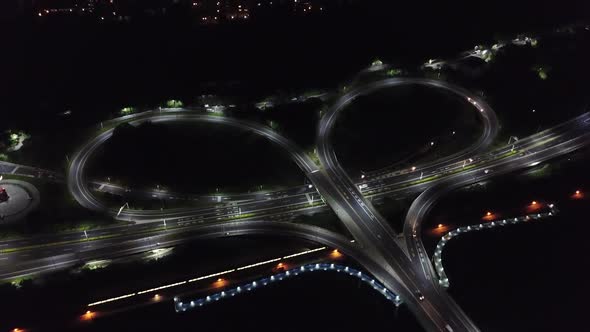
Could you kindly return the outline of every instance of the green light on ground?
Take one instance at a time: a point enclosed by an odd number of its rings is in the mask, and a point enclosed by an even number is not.
[[[108,260],[96,260],[94,261],[90,261],[86,263],[83,267],[83,269],[90,270],[95,270],[107,267],[110,263],[112,261]]]
[[[171,108],[178,108],[183,107],[183,103],[179,100],[168,100],[166,103],[166,107]]]
[[[383,62],[381,60],[377,59],[373,61],[371,65],[374,66],[379,66],[383,65]]]
[[[545,71],[541,70],[538,73],[539,77],[543,80],[546,80],[547,78],[547,73]]]
[[[274,121],[272,120],[268,122],[270,128],[273,128],[271,129],[276,130],[278,128],[278,124]]]
[[[12,280],[11,283],[11,285],[18,289],[19,288],[21,288],[23,283],[24,282],[30,279],[31,278],[24,277],[20,277],[22,278],[17,278]]]
[[[126,107],[122,109],[121,109],[120,113],[124,115],[126,115],[131,114],[135,112],[135,108],[133,107]]]
[[[402,70],[400,69],[391,69],[387,71],[387,75],[390,76],[397,76],[401,74],[402,74]]]
[[[144,258],[147,260],[158,260],[171,254],[172,254],[174,248],[160,248],[152,250],[146,254]]]
[[[540,79],[545,80],[548,78],[548,73],[549,69],[544,67],[538,66],[540,67],[535,67],[534,69],[537,73]]]

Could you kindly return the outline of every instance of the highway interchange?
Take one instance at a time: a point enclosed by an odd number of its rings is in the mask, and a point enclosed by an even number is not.
[[[394,78],[371,83],[350,90],[338,99],[320,121],[317,145],[321,167],[290,141],[265,126],[256,123],[224,117],[199,114],[191,111],[152,111],[116,119],[72,156],[67,178],[68,188],[75,199],[84,207],[104,213],[133,224],[88,231],[0,242],[0,278],[7,279],[64,268],[93,259],[112,257],[175,245],[191,239],[257,234],[289,236],[313,241],[338,249],[355,260],[386,287],[399,295],[414,313],[424,328],[430,331],[478,331],[475,325],[441,287],[421,241],[421,223],[438,198],[451,190],[509,172],[525,168],[573,151],[590,143],[590,114],[586,113],[551,129],[543,131],[496,150],[488,150],[498,131],[498,123],[493,109],[476,95],[464,89],[436,80]],[[216,197],[223,206],[201,208],[146,211],[108,208],[96,198],[84,172],[85,165],[94,151],[112,135],[113,127],[124,122],[136,124],[144,121],[161,122],[206,122],[232,126],[264,136],[287,151],[312,184],[270,193],[254,193],[231,197]],[[460,96],[473,105],[485,125],[481,137],[468,148],[445,158],[410,169],[375,173],[354,181],[339,164],[331,143],[332,129],[340,111],[357,97],[381,89],[404,84],[417,84],[445,90]],[[373,206],[370,200],[382,196],[406,196],[420,194],[412,204],[405,220],[403,234],[397,234]],[[329,207],[334,211],[356,241],[351,242],[349,237],[318,227],[279,221],[296,214],[318,211]]]

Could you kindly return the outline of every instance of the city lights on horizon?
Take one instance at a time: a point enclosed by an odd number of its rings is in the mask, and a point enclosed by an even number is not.
[[[195,0],[191,2],[187,1],[185,9],[191,11],[194,18],[204,24],[218,24],[222,22],[228,22],[249,20],[252,14],[273,15],[280,13],[287,13],[301,15],[324,12],[323,4],[328,1],[313,0],[280,2],[267,0],[256,1],[226,1],[204,0]],[[132,10],[127,12],[116,2],[111,0],[106,4],[102,3],[98,4],[92,0],[83,0],[79,1],[71,0],[68,2],[62,2],[62,7],[40,8],[35,9],[36,16],[43,18],[53,16],[94,16],[101,22],[108,20],[126,21],[136,13]],[[182,6],[186,3],[170,0],[151,7],[147,5],[138,6],[145,10],[149,9],[157,15],[167,15],[167,7]]]

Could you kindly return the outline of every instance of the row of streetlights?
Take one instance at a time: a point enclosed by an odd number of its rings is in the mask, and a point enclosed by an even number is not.
[[[88,321],[92,320],[98,316],[98,312],[88,310],[79,317],[83,321]],[[217,278],[213,283],[213,287],[218,288],[225,287],[228,283],[227,279],[221,278]],[[335,259],[341,258],[343,256],[338,249],[333,249],[329,255],[330,258]],[[158,302],[164,299],[164,297],[156,292],[150,300],[154,302]],[[275,269],[279,270],[283,270],[287,267],[287,263],[279,262],[273,270]],[[23,332],[26,330],[19,328],[14,328],[11,332]]]
[[[580,190],[576,190],[572,195],[571,197],[574,199],[581,199],[584,197],[584,193]],[[486,211],[482,219],[487,220],[492,220],[495,216],[493,212],[491,211]],[[539,208],[542,204],[535,200],[533,200],[528,207],[528,208],[535,209]],[[436,229],[440,229],[446,226],[445,225],[440,223],[438,223]],[[549,206],[552,207],[551,203]]]

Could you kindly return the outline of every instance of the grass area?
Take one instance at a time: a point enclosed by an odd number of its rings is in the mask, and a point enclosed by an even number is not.
[[[374,201],[373,205],[379,212],[388,222],[395,231],[399,233],[403,232],[403,227],[406,215],[409,208],[411,204],[415,197],[394,198],[390,197],[384,197],[378,201]]]
[[[136,128],[131,126],[118,127],[112,139],[106,142],[97,153],[91,162],[88,172],[89,177],[102,178],[110,177],[115,182],[124,183],[131,188],[155,188],[158,184],[167,187],[170,191],[189,194],[238,193],[261,190],[260,185],[265,189],[269,187],[285,187],[300,184],[304,178],[296,166],[284,152],[264,138],[245,132],[219,125],[203,124],[152,124],[146,123]]]
[[[350,237],[350,233],[348,231],[333,211],[329,210],[316,213],[312,215],[300,215],[293,219],[293,222],[302,224],[311,225],[319,227]],[[318,203],[316,202],[317,205],[322,204],[321,202]]]
[[[395,164],[402,168],[418,162],[442,157],[458,151],[470,145],[480,135],[481,121],[470,105],[463,100],[446,92],[420,86],[402,86],[375,91],[369,95],[359,97],[343,110],[335,125],[334,142],[336,153],[343,166],[352,174],[378,169]]]
[[[315,145],[320,117],[320,115],[328,106],[330,102],[325,102],[318,98],[313,97],[303,101],[294,101],[282,100],[279,104],[261,110],[257,108],[246,108],[230,112],[232,117],[245,118],[266,125],[293,141],[297,145],[303,149],[311,149]]]

